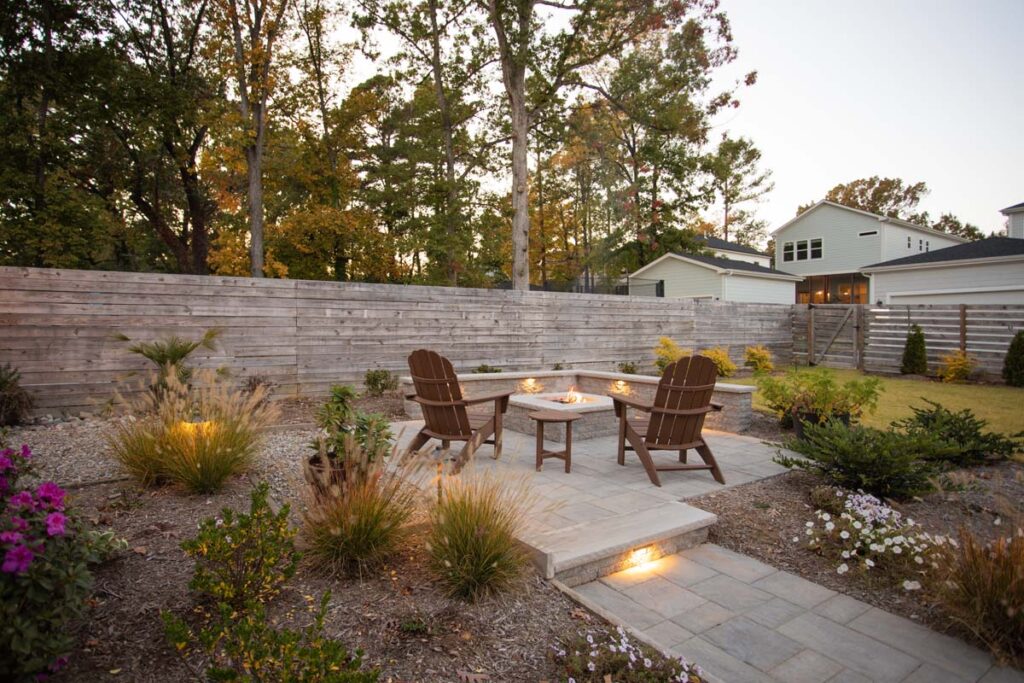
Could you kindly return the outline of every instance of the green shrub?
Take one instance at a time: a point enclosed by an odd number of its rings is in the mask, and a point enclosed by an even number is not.
[[[552,369],[554,371],[560,371],[564,369],[563,364],[559,362],[560,363],[557,363],[553,364]]]
[[[322,598],[311,625],[303,629],[276,629],[271,626],[264,606],[256,604],[241,613],[222,603],[213,619],[196,633],[181,619],[167,612],[162,613],[166,637],[174,649],[184,657],[190,657],[195,650],[201,652],[210,660],[205,672],[207,680],[255,683],[373,683],[378,680],[379,671],[362,671],[362,652],[349,653],[340,641],[324,636],[324,624],[331,593],[326,593]]]
[[[354,453],[353,457],[359,458],[366,456],[369,461],[381,460],[391,449],[393,436],[388,420],[379,414],[363,414],[355,409],[351,402],[357,397],[353,387],[346,385],[337,385],[332,388],[328,401],[319,408],[317,415],[317,421],[323,432],[313,446],[322,452],[335,454],[344,458],[348,449],[354,446],[360,449],[360,453]]]
[[[790,439],[783,446],[804,457],[795,458],[779,452],[774,461],[784,466],[801,469],[821,475],[831,483],[844,488],[863,491],[884,498],[902,499],[933,489],[930,479],[939,469],[930,461],[942,458],[944,453],[952,450],[949,446],[929,435],[908,435],[893,431],[885,431],[859,426],[847,427],[837,420],[830,420],[822,424],[806,424],[804,439]]]
[[[100,562],[127,545],[110,534],[87,530],[73,509],[65,507],[65,492],[52,481],[41,482],[33,478],[32,453],[26,445],[17,450],[7,449],[0,451],[0,596],[0,680],[41,680],[62,668],[74,646],[74,622],[83,612],[93,581],[89,565]]]
[[[374,396],[379,396],[397,390],[398,386],[398,377],[385,369],[372,369],[367,371],[364,377],[364,385],[369,395]]]
[[[682,658],[668,658],[655,649],[641,643],[635,643],[622,628],[618,627],[616,634],[602,633],[582,633],[563,640],[553,646],[553,656],[560,680],[576,681],[580,683],[604,683],[611,680],[617,683],[700,683],[704,680],[698,667]]]
[[[20,373],[9,364],[0,366],[0,426],[10,426],[19,424],[27,418],[33,404],[30,394],[20,384]]]
[[[1002,376],[1009,386],[1024,387],[1024,330],[1021,330],[1016,333],[1011,342],[1007,351],[1004,361]]]
[[[683,357],[691,355],[692,351],[681,347],[673,340],[667,336],[659,337],[659,341],[654,350],[655,364],[661,373],[669,364],[678,360]]]
[[[186,340],[176,335],[148,342],[135,342],[128,347],[129,352],[142,356],[157,366],[156,380],[151,385],[153,390],[158,393],[166,388],[168,375],[175,374],[180,385],[189,385],[194,370],[185,363],[188,357],[199,348],[215,350],[216,340],[222,332],[216,328],[210,328],[197,340]],[[130,337],[120,334],[115,337],[122,341],[131,342]]]
[[[969,354],[962,350],[954,350],[940,357],[940,363],[939,376],[942,381],[948,383],[968,381],[978,362]]]
[[[1003,434],[983,431],[987,424],[985,420],[976,417],[969,408],[954,413],[937,403],[924,399],[930,407],[924,408],[913,407],[914,416],[894,422],[893,427],[921,436],[930,435],[955,447],[955,451],[947,455],[948,462],[957,466],[967,466],[981,464],[987,461],[999,461],[1004,460],[1024,448],[1024,443],[1018,438],[1010,438]]]
[[[220,517],[207,519],[201,523],[198,536],[182,543],[182,548],[196,563],[191,589],[218,602],[225,602],[236,609],[253,602],[264,602],[278,593],[282,584],[294,574],[299,556],[294,547],[295,532],[288,524],[289,507],[285,505],[277,514],[273,512],[268,501],[269,486],[262,482],[252,491],[249,514],[237,513],[228,508],[223,509]]]
[[[331,389],[327,401],[318,408],[316,415],[317,424],[321,428],[329,432],[349,431],[355,421],[356,411],[352,404],[358,396],[355,388],[350,385],[333,385]]]
[[[519,577],[526,566],[527,558],[515,537],[523,522],[528,500],[526,489],[521,486],[507,486],[497,479],[477,477],[449,479],[441,483],[440,498],[430,510],[430,529],[428,533],[428,549],[430,565],[450,594],[470,600],[503,590]]]
[[[710,359],[716,367],[718,377],[730,377],[736,372],[737,368],[736,364],[731,360],[728,354],[728,349],[724,347],[714,347],[700,351],[700,354]]]
[[[637,374],[638,370],[638,365],[635,363],[630,361],[626,361],[618,364],[618,372],[625,374]]]
[[[482,364],[471,370],[475,374],[482,374],[501,373],[502,369],[498,367],[486,364]]]
[[[366,478],[347,483],[343,486],[324,486],[314,483],[304,519],[303,535],[308,547],[308,555],[331,574],[348,573],[361,573],[379,565],[398,550],[407,536],[407,524],[415,509],[418,491],[399,474],[376,472]]]
[[[881,381],[877,378],[867,378],[850,380],[842,384],[838,383],[833,372],[823,368],[801,370],[794,368],[781,377],[765,375],[756,380],[763,400],[784,421],[797,413],[815,413],[823,420],[835,415],[850,414],[852,418],[859,419],[864,413],[875,410],[881,391]]]
[[[927,360],[925,338],[923,331],[918,324],[913,324],[910,328],[906,340],[901,363],[901,373],[908,374],[923,375],[927,373]]]
[[[754,345],[745,347],[744,359],[745,357],[745,366],[750,367],[757,373],[769,373],[774,370],[774,366],[771,353],[769,349],[762,345]]]
[[[250,394],[229,387],[212,373],[205,373],[201,387],[190,389],[171,375],[166,378],[164,391],[145,394],[129,407],[133,416],[115,423],[107,438],[111,450],[132,476],[145,486],[175,483],[196,494],[218,491],[227,479],[246,470],[262,440],[260,428],[276,415],[276,408],[266,402],[262,386]]]
[[[994,655],[1003,662],[1015,666],[1024,666],[1024,548],[1024,529],[1018,528],[1011,536],[1000,538],[990,543],[984,543],[966,529],[961,529],[959,544],[944,544],[939,565],[943,571],[934,583],[940,604],[952,621],[974,634],[985,643]]]

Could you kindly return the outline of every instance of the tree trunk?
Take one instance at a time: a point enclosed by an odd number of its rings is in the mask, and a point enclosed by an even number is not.
[[[196,274],[208,274],[207,260],[209,248],[209,239],[207,226],[209,214],[208,205],[202,193],[198,174],[184,166],[179,166],[179,174],[183,185],[191,226],[191,271]],[[191,159],[191,169],[196,167],[195,159]]]
[[[456,168],[453,138],[453,125],[451,112],[444,86],[441,57],[440,34],[437,18],[437,0],[430,0],[429,4],[431,25],[431,67],[437,101],[441,120],[445,162],[446,203],[444,209],[444,219],[447,255],[446,274],[450,286],[457,286],[457,268],[456,247],[458,190],[456,184]]]
[[[529,274],[529,217],[528,196],[529,182],[527,158],[529,121],[525,98],[525,67],[514,67],[519,73],[516,94],[510,93],[512,113],[512,242],[513,260],[512,269],[513,290],[528,291],[530,279]]]
[[[262,151],[261,146],[258,141],[256,145],[247,146],[245,150],[248,175],[248,203],[250,222],[250,246],[251,276],[255,278],[264,277],[263,200],[263,191],[261,170],[262,160]]]

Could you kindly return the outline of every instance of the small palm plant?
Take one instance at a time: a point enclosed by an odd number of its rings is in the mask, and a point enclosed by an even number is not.
[[[179,384],[187,386],[194,370],[186,365],[186,361],[193,352],[200,348],[215,350],[216,342],[222,331],[215,327],[206,331],[199,340],[188,340],[175,335],[147,342],[134,342],[127,348],[130,352],[142,356],[156,365],[158,369],[156,381],[153,386],[154,391],[158,393],[167,389],[167,377],[173,368]],[[116,338],[125,342],[133,342],[130,338],[120,333]]]

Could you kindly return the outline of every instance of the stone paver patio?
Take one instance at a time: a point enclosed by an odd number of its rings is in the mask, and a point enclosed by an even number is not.
[[[1024,672],[995,666],[990,655],[955,638],[940,634],[908,619],[896,616],[745,556],[709,543],[569,589],[579,601],[668,653],[696,661],[713,679],[727,683],[779,682],[784,683],[963,683],[1024,683]]]

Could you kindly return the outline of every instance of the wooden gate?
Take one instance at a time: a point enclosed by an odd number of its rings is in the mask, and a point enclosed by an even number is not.
[[[864,328],[864,316],[865,306],[852,304],[809,304],[794,307],[793,328],[794,336],[794,361],[799,364],[816,365],[844,368],[863,368]]]

